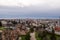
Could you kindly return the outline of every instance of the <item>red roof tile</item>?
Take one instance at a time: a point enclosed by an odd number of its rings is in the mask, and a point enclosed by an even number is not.
[[[57,31],[60,31],[60,27],[55,27],[56,32]]]

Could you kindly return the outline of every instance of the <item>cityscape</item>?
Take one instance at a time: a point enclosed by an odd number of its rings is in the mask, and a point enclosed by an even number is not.
[[[60,19],[0,19],[0,40],[60,40]]]
[[[60,0],[0,0],[0,40],[60,40]]]

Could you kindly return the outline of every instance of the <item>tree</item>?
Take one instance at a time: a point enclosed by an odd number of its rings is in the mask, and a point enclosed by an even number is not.
[[[44,29],[46,28],[45,24],[42,24],[40,30],[40,32],[38,32],[38,37],[42,38],[40,39],[43,40],[48,40],[47,37],[47,31]]]
[[[31,27],[30,23],[32,22],[26,21],[27,27],[31,28],[29,27]]]
[[[30,40],[30,35],[29,31],[26,35],[25,39],[28,40]]]
[[[56,40],[54,28],[53,30],[53,26],[52,28],[52,33],[50,38],[52,39],[50,40]]]
[[[2,33],[0,33],[0,40],[2,40]]]
[[[30,28],[30,32],[34,32],[34,28]]]
[[[12,21],[12,22],[14,25],[14,26],[18,23],[16,21]]]
[[[0,22],[0,26],[2,26],[1,20]]]

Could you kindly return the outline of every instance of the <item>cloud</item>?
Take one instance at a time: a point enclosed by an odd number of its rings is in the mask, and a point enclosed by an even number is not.
[[[49,7],[57,8],[55,7],[60,7],[60,0],[0,0],[0,6],[14,6],[23,7],[27,6],[25,7],[35,5],[40,5],[40,6],[45,4],[51,6]]]
[[[43,17],[49,17],[47,18],[52,17],[56,17],[60,16],[60,0],[0,0],[0,18],[3,17],[18,17],[16,18],[21,17],[40,17],[38,18]]]
[[[17,6],[21,7],[33,5],[37,4],[41,1],[37,0],[0,0],[0,5],[5,6]]]
[[[11,7],[13,8],[9,7],[0,7],[0,15],[5,16],[9,16],[20,17],[18,16],[27,17],[47,17],[51,16],[49,17],[54,16],[60,16],[60,9],[55,9],[49,8],[45,6],[44,7],[40,6],[33,6],[29,7],[26,7],[22,8],[16,7],[18,8]]]

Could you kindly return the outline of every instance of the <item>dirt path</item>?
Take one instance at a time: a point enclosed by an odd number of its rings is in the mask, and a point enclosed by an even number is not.
[[[31,33],[30,34],[31,37],[30,40],[36,40],[35,36],[35,32]]]

